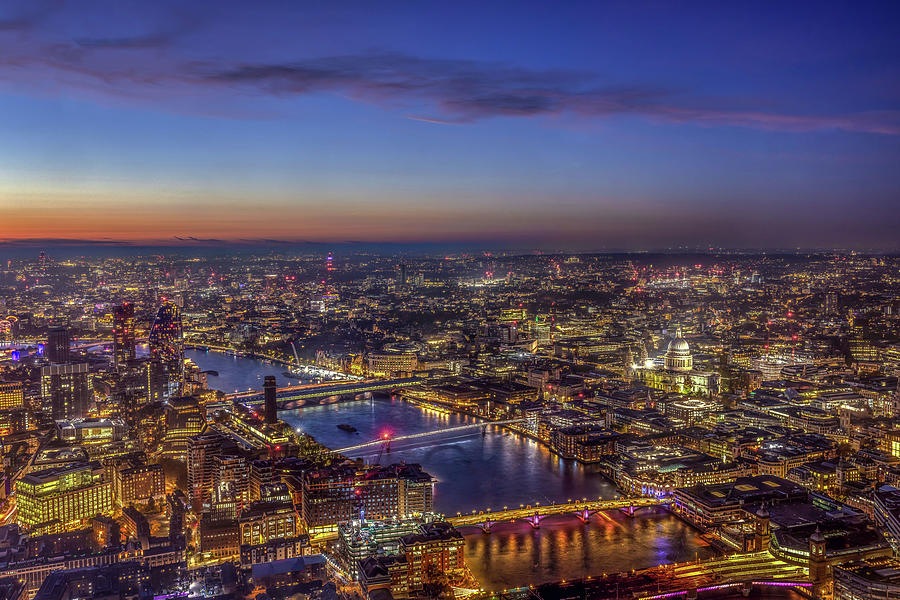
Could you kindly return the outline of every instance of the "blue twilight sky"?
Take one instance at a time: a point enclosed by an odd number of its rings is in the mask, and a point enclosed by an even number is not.
[[[31,2],[0,2],[0,244],[85,240],[166,243],[276,239],[334,242],[444,242],[571,249],[654,248],[673,246],[898,248],[900,218],[900,6],[895,2],[227,2]]]

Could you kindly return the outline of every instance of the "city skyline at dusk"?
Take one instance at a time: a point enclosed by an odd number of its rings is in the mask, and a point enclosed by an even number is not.
[[[889,3],[747,4],[696,3],[675,7],[664,3],[468,4],[391,3],[374,10],[366,3],[84,3],[7,3],[0,12],[0,248],[67,245],[216,245],[278,242],[435,244],[590,251],[679,247],[898,249],[900,171],[900,42],[896,36],[897,6]]]

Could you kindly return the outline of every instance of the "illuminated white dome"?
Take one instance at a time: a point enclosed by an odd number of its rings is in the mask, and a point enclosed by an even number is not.
[[[689,371],[693,369],[693,360],[688,342],[681,337],[681,332],[679,328],[674,339],[669,343],[668,348],[665,354],[665,368],[669,370],[682,371]]]
[[[682,338],[678,337],[670,341],[668,348],[668,352],[683,353],[689,353],[690,351],[688,342]]]

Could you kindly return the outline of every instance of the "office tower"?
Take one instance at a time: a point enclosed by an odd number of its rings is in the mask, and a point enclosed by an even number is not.
[[[214,460],[215,465],[213,479],[214,489],[222,491],[227,490],[231,499],[236,502],[239,511],[249,502],[250,467],[246,456],[230,454],[226,456],[217,456]]]
[[[265,414],[265,422],[269,424],[273,424],[278,422],[277,413],[277,393],[276,380],[275,376],[266,376],[264,380]]]
[[[181,387],[183,371],[183,335],[180,309],[174,302],[168,301],[161,305],[151,326],[148,338],[151,360],[158,360],[164,365],[172,383],[174,393],[178,393]]]
[[[276,480],[272,461],[268,460],[255,460],[250,463],[249,488],[249,497],[251,501],[261,499],[264,486],[275,483]]]
[[[205,418],[198,400],[190,397],[174,398],[167,401],[165,405],[165,434],[161,453],[164,457],[185,461],[187,453],[189,439],[201,433],[205,427]]]
[[[114,308],[113,316],[114,364],[117,369],[125,366],[129,360],[135,360],[135,329],[134,304],[126,302]]]
[[[24,407],[24,385],[20,382],[0,382],[0,410],[12,410]]]
[[[89,365],[85,363],[79,364],[56,364],[41,368],[41,386],[44,402],[50,406],[53,419],[57,420],[61,419],[82,418],[86,416],[92,399],[92,392],[89,379]]]
[[[326,271],[329,272],[334,271],[333,256],[332,252],[328,252],[326,259]]]
[[[25,529],[37,534],[54,534],[81,528],[95,515],[111,512],[113,505],[112,483],[103,478],[102,470],[97,463],[79,463],[74,465],[46,469],[29,473],[15,483],[17,505],[16,522]]]
[[[231,448],[226,439],[218,432],[214,430],[207,430],[206,432],[192,437],[187,440],[187,471],[189,494],[192,506],[199,511],[205,505],[209,505],[218,468],[215,458],[221,456],[226,447]]]
[[[407,284],[408,280],[407,272],[407,268],[406,264],[402,263],[398,266],[397,281],[397,286],[403,286]]]
[[[45,350],[47,358],[51,364],[64,364],[69,362],[69,333],[67,328],[62,327],[51,329],[48,333],[48,338],[46,350]]]
[[[169,397],[169,378],[164,365],[158,360],[151,360],[146,363],[146,379],[145,384],[146,398],[146,402],[150,404],[163,401]]]

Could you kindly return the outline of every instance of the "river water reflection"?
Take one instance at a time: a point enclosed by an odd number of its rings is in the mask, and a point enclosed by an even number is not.
[[[545,519],[538,530],[525,523],[500,524],[488,535],[475,528],[465,528],[467,563],[486,589],[495,590],[637,568],[714,554],[690,527],[663,509],[641,511],[632,519],[615,510],[595,515],[587,525],[566,515]],[[565,501],[571,498],[613,498],[616,488],[592,468],[561,459],[536,442],[511,433],[472,431],[394,443],[389,454],[377,447],[349,455],[384,464],[397,461],[416,462],[439,480],[435,488],[435,509],[449,515],[488,508]],[[339,448],[374,439],[387,431],[394,435],[405,435],[475,422],[473,418],[424,409],[399,400],[377,399],[313,407],[281,412],[280,417],[330,447]],[[336,428],[338,423],[349,423],[360,431],[351,435]]]
[[[632,519],[613,510],[593,516],[588,525],[567,516],[547,518],[537,530],[524,523],[500,524],[488,535],[475,528],[465,528],[467,563],[486,589],[495,590],[656,565],[662,563],[710,556],[713,552],[691,528],[663,509],[644,510]],[[392,443],[390,454],[377,447],[347,454],[373,463],[416,462],[436,478],[435,509],[448,515],[489,508],[564,501],[573,498],[615,498],[615,487],[593,468],[561,459],[536,442],[517,435],[489,428],[485,434],[479,429]],[[341,448],[376,439],[386,432],[396,437],[477,422],[469,417],[422,408],[397,399],[375,397],[370,400],[311,406],[279,413],[280,418],[331,448]],[[260,379],[274,367],[261,363],[266,373],[257,372],[260,361],[220,356],[215,360],[207,360],[216,353],[190,355],[201,368],[219,370],[221,380],[244,388]],[[344,422],[360,430],[355,434],[346,433],[336,427]],[[231,370],[247,369],[239,378]],[[210,386],[215,386],[217,378],[210,378]]]

